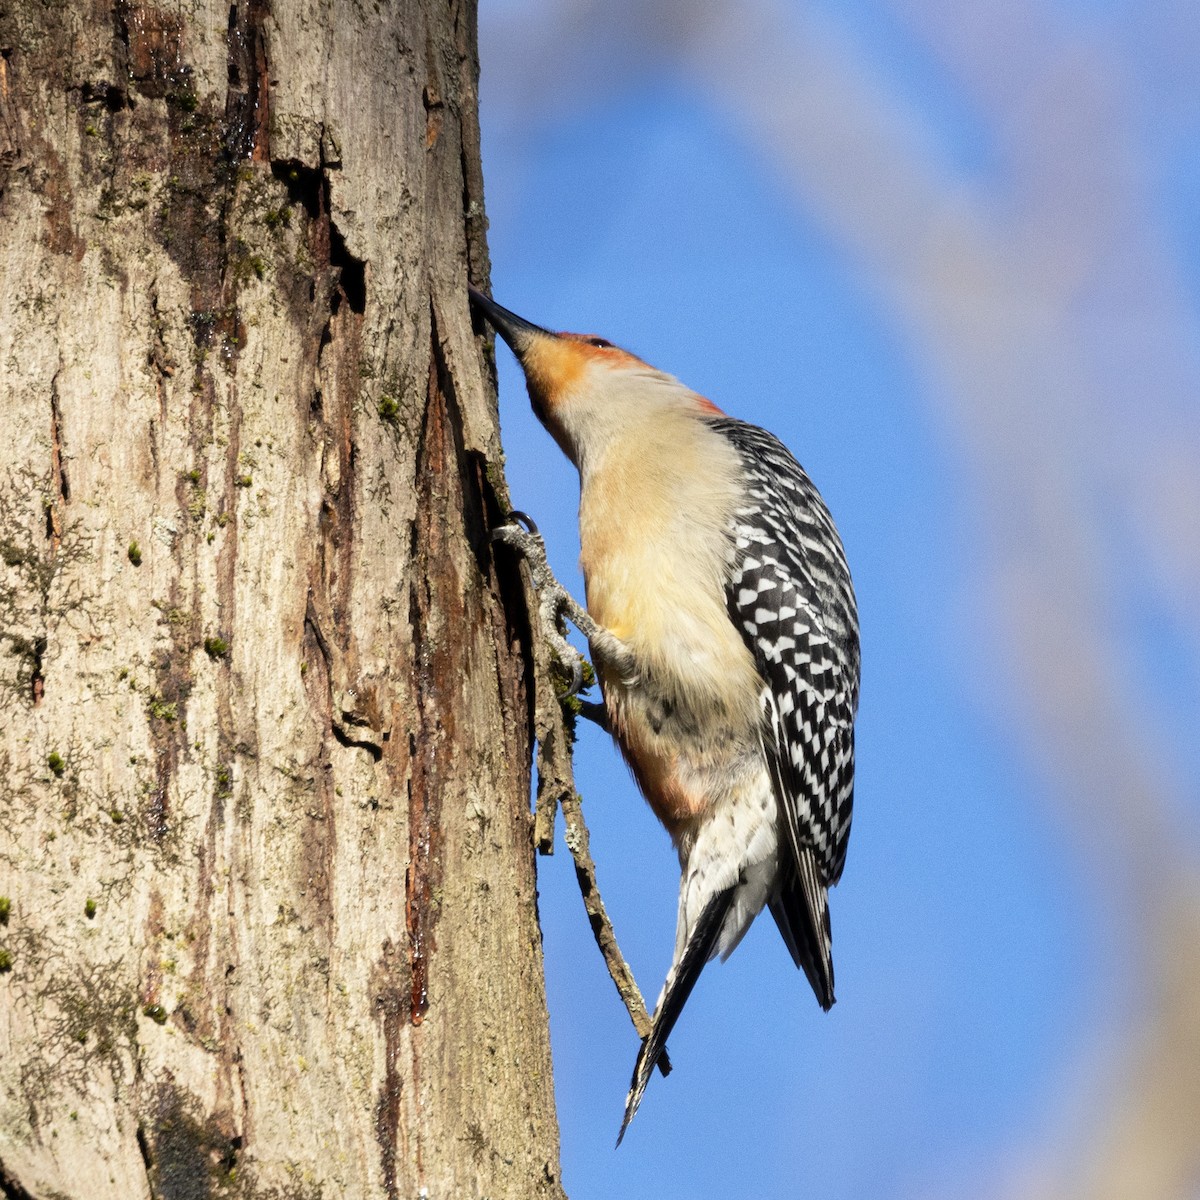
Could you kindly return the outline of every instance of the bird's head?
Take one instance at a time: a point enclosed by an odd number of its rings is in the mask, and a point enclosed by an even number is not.
[[[674,378],[607,340],[594,335],[551,331],[533,324],[492,301],[474,288],[470,288],[470,301],[510,347],[524,371],[534,413],[578,466],[582,443],[602,443],[607,429],[628,429],[636,420],[649,418],[665,406],[695,408],[706,414],[719,415],[721,411]]]

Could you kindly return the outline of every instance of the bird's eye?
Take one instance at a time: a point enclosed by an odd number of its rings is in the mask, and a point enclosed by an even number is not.
[[[613,343],[603,338],[597,337],[591,337],[586,339],[586,344],[599,348],[612,348]]]

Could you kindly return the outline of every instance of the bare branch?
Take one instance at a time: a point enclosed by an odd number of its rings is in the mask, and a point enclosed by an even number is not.
[[[581,799],[576,792],[561,800],[565,824],[565,839],[574,859],[577,878],[596,942],[623,1003],[639,1036],[644,1040],[651,1030],[651,1019],[632,973],[620,950],[613,927],[602,900],[596,876],[595,864],[590,854],[589,833],[583,816]],[[672,1069],[665,1052],[658,1061],[664,1077]]]
[[[538,785],[535,806],[534,843],[541,855],[552,854],[557,809],[562,808],[565,825],[565,840],[574,860],[577,880],[595,939],[618,993],[640,1038],[648,1037],[652,1021],[631,970],[622,953],[600,893],[580,796],[575,788],[572,759],[574,713],[569,713],[563,699],[562,674],[536,616],[540,608],[527,561],[522,559],[522,578],[525,582],[527,610],[531,618],[534,665]],[[576,701],[582,714],[606,727],[602,706]],[[660,1070],[664,1076],[672,1069],[665,1053],[660,1060]]]

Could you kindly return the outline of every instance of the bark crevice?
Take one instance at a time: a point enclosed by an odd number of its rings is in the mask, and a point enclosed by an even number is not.
[[[397,1175],[404,1081],[399,1068],[408,989],[404,979],[406,972],[402,956],[389,938],[382,943],[380,959],[376,963],[372,989],[375,1014],[381,1025],[384,1039],[384,1076],[375,1106],[375,1136],[380,1155],[380,1164],[386,1196],[390,1200],[400,1200]]]
[[[0,1196],[5,1200],[36,1200],[36,1198],[15,1179],[6,1172],[3,1163],[0,1163]]]

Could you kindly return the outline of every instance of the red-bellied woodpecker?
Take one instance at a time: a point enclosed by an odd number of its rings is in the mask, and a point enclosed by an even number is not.
[[[510,525],[497,532],[529,557],[548,612],[564,611],[589,639],[611,729],[642,791],[678,848],[681,879],[674,958],[635,1066],[620,1136],[635,1113],[655,1064],[706,961],[730,955],[757,914],[768,905],[789,951],[826,1010],[835,1002],[827,890],[842,874],[852,808],[854,718],[860,689],[857,606],[840,538],[815,486],[785,447],[770,433],[730,417],[675,379],[601,338],[547,331],[524,320],[472,289],[470,299],[512,349],[524,370],[534,411],[579,471],[581,559],[588,611],[580,609],[550,575],[539,538]],[[572,652],[553,630],[562,654]]]

